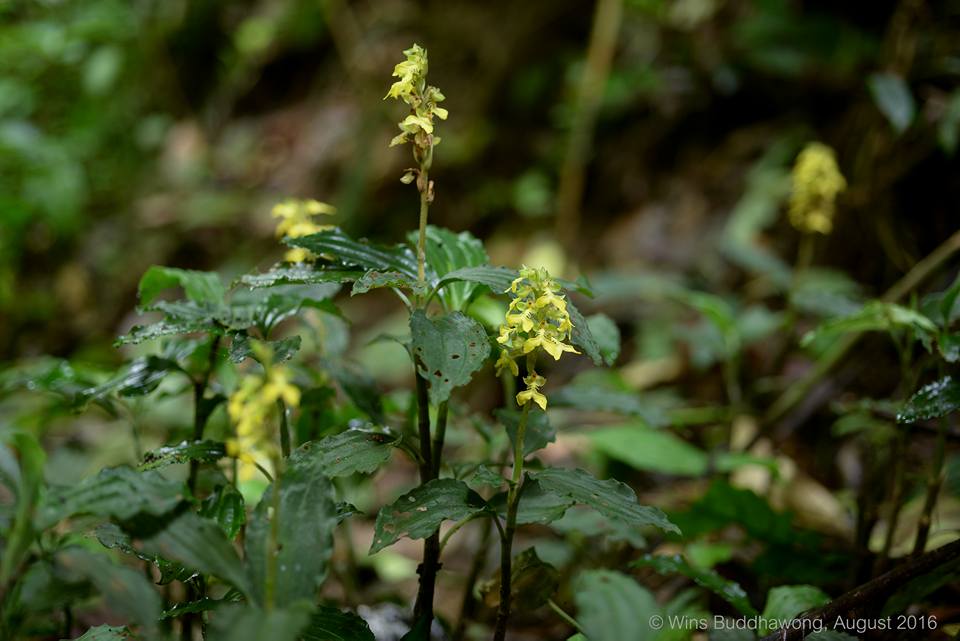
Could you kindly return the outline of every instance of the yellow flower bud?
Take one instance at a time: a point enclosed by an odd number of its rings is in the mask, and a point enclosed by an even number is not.
[[[789,205],[789,218],[792,225],[802,232],[828,234],[832,231],[836,196],[847,188],[846,180],[839,171],[834,151],[829,147],[817,141],[807,145],[798,156],[792,172],[792,189]]]
[[[300,238],[334,228],[334,226],[317,224],[312,220],[312,216],[323,215],[332,215],[336,213],[336,209],[331,205],[315,200],[304,200],[288,199],[272,207],[272,216],[281,220],[277,223],[276,233],[278,237]],[[307,250],[300,248],[291,248],[284,254],[284,260],[293,263],[305,262],[316,258]]]

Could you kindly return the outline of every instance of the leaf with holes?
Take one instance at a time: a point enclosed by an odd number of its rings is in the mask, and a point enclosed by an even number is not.
[[[680,533],[679,528],[668,520],[662,511],[654,507],[640,505],[633,490],[626,485],[613,479],[603,480],[597,479],[582,469],[548,468],[531,476],[538,481],[543,490],[585,505],[591,507],[609,518],[616,519],[635,527],[654,526],[668,532]]]
[[[960,383],[949,375],[939,380],[924,386],[909,398],[897,414],[897,422],[902,423],[910,423],[945,416],[960,409]]]
[[[400,497],[392,504],[381,509],[376,520],[374,538],[369,554],[375,553],[402,538],[421,539],[432,535],[445,520],[460,520],[487,510],[486,503],[481,496],[472,490],[462,481],[447,478],[433,480]]]
[[[459,312],[454,312],[435,319],[429,319],[422,310],[416,310],[410,318],[413,351],[419,373],[428,381],[430,399],[435,405],[449,399],[452,389],[465,385],[471,380],[473,374],[483,366],[490,353],[490,345],[485,331],[479,323]]]
[[[291,460],[296,461],[302,458],[312,457],[318,461],[320,468],[327,477],[334,478],[359,473],[370,473],[375,471],[389,459],[393,449],[401,441],[400,433],[377,432],[358,429],[348,429],[342,433],[304,444],[292,454]]]

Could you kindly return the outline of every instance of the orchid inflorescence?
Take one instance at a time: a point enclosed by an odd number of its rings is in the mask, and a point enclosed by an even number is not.
[[[560,294],[561,287],[544,268],[529,268],[524,266],[506,291],[511,294],[512,298],[497,340],[501,347],[501,353],[496,365],[498,374],[507,369],[515,376],[520,375],[516,359],[521,356],[527,356],[527,375],[523,380],[527,388],[516,395],[517,403],[522,406],[531,401],[546,410],[547,398],[540,390],[547,380],[534,371],[537,350],[541,349],[558,361],[564,352],[579,353],[569,342],[573,328],[564,295]]]
[[[832,231],[836,197],[847,187],[846,180],[839,170],[833,149],[822,143],[814,142],[807,145],[798,156],[792,172],[792,189],[789,206],[789,216],[791,224],[801,232],[827,234]]]

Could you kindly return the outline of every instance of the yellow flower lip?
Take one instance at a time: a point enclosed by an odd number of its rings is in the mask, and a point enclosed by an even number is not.
[[[336,213],[336,208],[329,204],[312,199],[303,200],[287,199],[273,206],[271,213],[272,217],[281,219],[277,224],[276,233],[277,237],[300,238],[332,229],[333,225],[318,224],[311,218],[318,215],[332,215]],[[283,257],[286,262],[295,263],[305,262],[316,258],[307,250],[300,248],[290,248]]]
[[[434,135],[434,115],[441,120],[447,120],[449,112],[437,104],[446,99],[440,90],[426,83],[428,68],[428,59],[427,50],[416,44],[403,52],[406,59],[395,66],[392,76],[398,78],[391,86],[384,98],[401,100],[410,107],[411,113],[398,123],[400,133],[391,140],[390,147],[411,142],[423,151],[439,144],[440,139]]]

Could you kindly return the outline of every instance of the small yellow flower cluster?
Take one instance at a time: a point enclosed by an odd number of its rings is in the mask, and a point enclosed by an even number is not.
[[[282,400],[287,406],[294,407],[299,406],[300,390],[290,382],[291,374],[287,367],[273,363],[273,352],[266,344],[254,342],[253,351],[265,369],[264,375],[247,375],[229,399],[227,408],[229,417],[236,427],[236,437],[227,441],[227,454],[238,459],[242,465],[240,472],[241,478],[250,478],[256,473],[255,463],[263,464],[276,458],[278,449],[271,429],[273,412],[277,411],[277,401]]]
[[[333,215],[337,211],[333,206],[313,199],[307,200],[287,199],[275,205],[271,212],[273,217],[281,219],[277,225],[276,232],[278,237],[298,238],[335,228],[333,225],[323,225],[313,222],[312,217],[318,215]],[[291,248],[284,254],[284,260],[293,263],[305,262],[316,258],[307,250],[302,248]]]
[[[792,190],[789,206],[789,218],[792,225],[802,232],[828,234],[832,231],[836,196],[846,189],[847,184],[838,167],[834,151],[828,146],[818,142],[814,142],[807,145],[798,156],[792,172]]]
[[[401,133],[392,139],[390,147],[412,141],[416,147],[425,150],[440,143],[440,138],[434,135],[434,116],[446,121],[448,110],[438,106],[445,98],[438,88],[426,84],[428,65],[427,51],[415,43],[410,49],[404,51],[406,60],[396,65],[392,76],[399,78],[391,87],[384,99],[391,98],[401,100],[410,106],[412,113],[398,124]]]
[[[502,351],[496,364],[497,374],[506,369],[516,376],[520,372],[515,359],[525,354],[528,359],[528,375],[523,379],[528,388],[516,395],[519,406],[531,401],[546,410],[547,398],[540,391],[546,380],[532,369],[537,349],[542,349],[558,361],[564,352],[579,353],[568,341],[573,328],[564,296],[558,292],[562,289],[544,268],[535,269],[524,266],[507,291],[513,296],[498,338]]]

